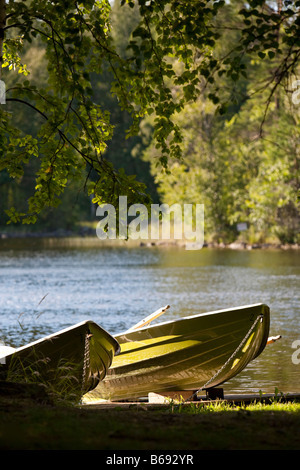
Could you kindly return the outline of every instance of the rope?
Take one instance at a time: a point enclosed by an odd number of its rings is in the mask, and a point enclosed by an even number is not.
[[[82,392],[84,392],[87,370],[89,370],[90,364],[90,353],[89,342],[90,334],[88,331],[85,336],[84,355],[83,367],[82,382]]]

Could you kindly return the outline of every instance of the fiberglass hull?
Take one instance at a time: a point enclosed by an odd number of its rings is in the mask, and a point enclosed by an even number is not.
[[[57,392],[63,395],[72,393],[81,396],[94,388],[105,376],[112,363],[114,355],[118,353],[120,348],[116,339],[95,323],[91,321],[86,321],[65,329],[22,347],[13,350],[7,347],[2,347],[0,353],[0,376],[2,380],[8,380],[14,382],[35,382],[50,386]]]
[[[175,391],[207,389],[221,384],[240,373],[247,365],[252,360],[262,352],[267,342],[269,331],[270,315],[268,306],[261,304],[223,310],[197,315],[142,328],[136,331],[132,330],[116,336],[121,348],[120,354],[114,358],[112,365],[103,381],[92,391],[85,396],[88,401],[102,399],[115,401],[146,396],[150,392],[161,393],[169,391]]]

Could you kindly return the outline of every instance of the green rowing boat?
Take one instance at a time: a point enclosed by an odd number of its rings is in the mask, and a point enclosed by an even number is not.
[[[269,306],[262,304],[256,304],[248,306],[216,311],[165,322],[150,326],[144,326],[129,330],[115,337],[121,348],[120,354],[114,357],[112,365],[104,379],[90,392],[83,397],[84,401],[89,402],[103,399],[113,401],[131,399],[147,396],[150,392],[160,393],[189,390],[193,392],[218,386],[240,373],[247,365],[251,361],[261,354],[267,344],[270,320]]]
[[[0,379],[15,382],[35,382],[44,384],[62,395],[71,393],[81,396],[96,387],[99,382],[104,378],[112,362],[114,355],[118,354],[120,347],[116,339],[95,323],[91,321],[85,321],[17,349],[6,346],[0,347]]]

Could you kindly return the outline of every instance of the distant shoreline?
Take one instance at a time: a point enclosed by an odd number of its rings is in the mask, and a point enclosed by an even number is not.
[[[36,232],[18,233],[14,232],[8,233],[0,231],[0,249],[14,245],[18,247],[29,245],[32,246],[40,245],[45,248],[58,247],[114,247],[120,246],[129,247],[144,247],[149,248],[153,247],[164,248],[186,248],[187,244],[195,245],[193,249],[197,249],[197,246],[191,242],[183,240],[145,240],[141,239],[133,240],[122,240],[118,239],[112,240],[100,240],[96,235],[94,229],[87,229],[77,233],[65,230],[58,230],[51,232]],[[300,244],[260,243],[255,243],[251,244],[246,242],[236,241],[231,243],[205,242],[201,248],[230,249],[233,250],[264,250],[268,249],[283,250],[299,250]]]

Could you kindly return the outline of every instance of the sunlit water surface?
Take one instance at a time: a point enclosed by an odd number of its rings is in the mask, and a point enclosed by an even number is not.
[[[15,249],[13,244],[5,245],[0,241],[0,341],[16,347],[20,346],[90,318],[112,334],[122,332],[162,306],[170,303],[171,307],[164,316],[162,320],[172,320],[176,318],[219,309],[255,303],[266,303],[271,309],[271,335],[281,334],[283,339],[270,346],[237,377],[226,384],[224,388],[226,393],[273,392],[276,388],[283,393],[300,392],[300,365],[295,342],[300,340],[300,303],[299,299],[300,261],[300,251],[253,250],[249,251],[219,250],[206,248],[191,251],[173,248],[139,247],[89,248],[41,249],[38,245]]]

